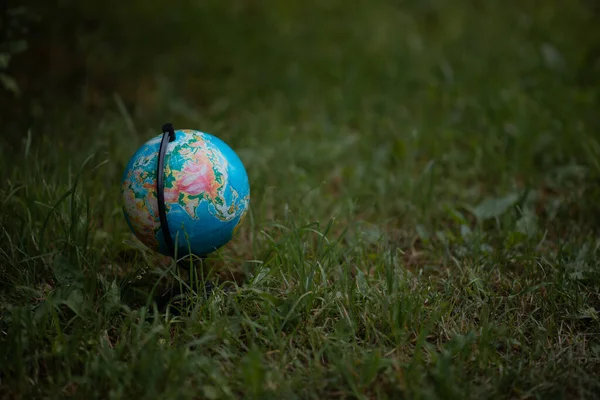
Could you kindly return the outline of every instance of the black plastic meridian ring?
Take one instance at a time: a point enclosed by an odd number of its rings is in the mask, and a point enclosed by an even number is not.
[[[175,129],[171,123],[167,123],[162,126],[163,135],[159,150],[157,173],[157,185],[158,209],[162,233],[165,242],[171,255],[175,254],[173,240],[171,236],[166,215],[164,196],[164,168],[165,160],[164,160],[168,144],[176,139]]]

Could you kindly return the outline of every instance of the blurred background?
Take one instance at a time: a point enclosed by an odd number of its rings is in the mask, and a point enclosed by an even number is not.
[[[163,122],[172,121],[176,127],[198,129],[217,134],[233,145],[248,166],[258,203],[269,187],[277,187],[278,201],[298,203],[300,194],[324,216],[353,208],[333,198],[361,204],[363,212],[376,216],[377,223],[400,214],[415,216],[415,220],[431,218],[430,204],[463,201],[473,204],[486,195],[499,195],[519,187],[539,185],[549,168],[577,163],[597,169],[598,142],[592,133],[598,129],[597,107],[600,72],[600,33],[597,1],[453,1],[425,0],[281,1],[271,0],[141,1],[3,1],[0,64],[2,70],[0,108],[4,126],[2,148],[5,154],[18,153],[28,141],[38,146],[52,171],[66,151],[75,165],[94,152],[110,159],[105,178],[108,187],[115,186],[126,160],[142,142],[157,134]]]
[[[444,107],[442,97],[460,85],[464,97],[489,90],[509,89],[512,84],[533,87],[544,79],[555,85],[566,78],[579,85],[595,83],[598,69],[597,1],[524,1],[514,2],[462,0],[447,2],[436,0],[376,0],[284,2],[272,0],[141,1],[135,0],[124,3],[115,0],[80,2],[76,1],[7,0],[3,2],[1,34],[2,108],[30,123],[52,109],[78,104],[90,111],[115,107],[115,94],[141,122],[167,103],[184,115],[183,103],[200,114],[249,110],[277,103],[286,103],[278,111],[291,121],[299,122],[298,110],[318,110],[334,121],[352,121],[348,111],[360,109],[385,115],[408,115],[432,97]]]

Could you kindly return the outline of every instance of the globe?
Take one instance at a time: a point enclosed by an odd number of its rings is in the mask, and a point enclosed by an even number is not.
[[[164,195],[165,213],[170,234],[178,257],[191,254],[204,256],[222,247],[233,238],[248,212],[250,191],[247,173],[240,158],[224,141],[210,134],[195,130],[175,130],[175,140],[168,143],[164,159]],[[146,142],[131,157],[123,174],[121,188],[124,215],[130,229],[145,246],[164,255],[173,256],[165,240],[159,216],[157,188],[157,177],[158,157],[162,134]]]

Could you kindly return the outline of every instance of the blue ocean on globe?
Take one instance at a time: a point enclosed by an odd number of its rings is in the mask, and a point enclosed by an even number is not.
[[[204,256],[222,247],[232,239],[246,216],[249,208],[250,188],[246,170],[240,158],[225,142],[213,135],[195,130],[176,130],[174,141],[168,143],[165,159],[164,178],[165,209],[170,233],[176,248],[177,258],[190,254]],[[162,134],[144,143],[130,159],[123,174],[121,188],[125,218],[131,230],[139,240],[151,249],[166,255],[172,255],[164,239],[158,211],[157,180],[158,155]]]

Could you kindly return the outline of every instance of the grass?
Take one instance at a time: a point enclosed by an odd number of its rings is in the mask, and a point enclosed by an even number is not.
[[[143,90],[137,99],[118,92],[93,105],[91,99],[48,102],[39,107],[28,131],[11,132],[2,142],[0,202],[0,392],[3,398],[199,398],[322,399],[413,398],[417,399],[594,398],[600,391],[600,240],[598,234],[600,165],[598,32],[591,3],[550,1],[545,3],[376,1],[285,3],[266,0],[257,2],[210,3],[143,11],[152,36],[163,17],[175,45],[152,65],[152,58],[137,58]],[[251,182],[251,214],[235,239],[204,262],[193,265],[190,276],[216,282],[211,297],[189,294],[167,309],[155,301],[170,290],[187,286],[188,276],[171,262],[144,249],[128,231],[120,209],[119,180],[127,159],[166,122],[215,134],[230,144],[245,162]],[[123,38],[106,38],[110,48],[97,47],[92,57],[135,47],[138,31],[121,23]],[[137,57],[133,49],[112,65],[94,64],[92,69],[115,68],[117,74],[136,75],[125,63]]]

